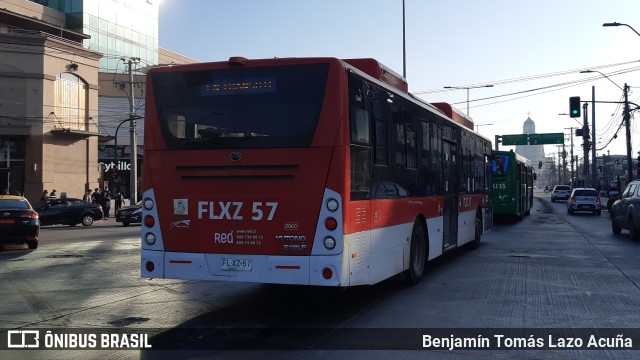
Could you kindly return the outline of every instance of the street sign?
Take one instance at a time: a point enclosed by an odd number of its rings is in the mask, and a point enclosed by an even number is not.
[[[502,145],[506,146],[511,145],[527,145],[528,143],[528,135],[526,134],[514,134],[512,135],[502,135],[501,137],[502,141]]]
[[[544,133],[542,134],[529,134],[529,144],[532,145],[555,144],[564,144],[564,133]]]

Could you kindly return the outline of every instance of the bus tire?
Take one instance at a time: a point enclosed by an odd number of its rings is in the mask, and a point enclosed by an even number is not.
[[[480,245],[482,235],[483,231],[483,223],[482,214],[480,210],[478,210],[476,214],[475,223],[475,232],[474,239],[471,243],[471,248],[473,249],[477,249]]]
[[[408,284],[413,285],[417,284],[423,277],[426,265],[428,254],[426,231],[421,219],[416,219],[413,227],[410,246],[410,252],[409,267],[407,271],[406,270],[405,280]]]

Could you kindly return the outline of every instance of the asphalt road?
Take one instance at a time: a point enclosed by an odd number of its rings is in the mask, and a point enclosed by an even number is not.
[[[530,216],[521,221],[498,222],[476,250],[460,249],[430,264],[426,278],[416,286],[408,287],[398,279],[391,279],[375,286],[335,289],[139,278],[139,226],[123,227],[110,220],[87,227],[48,227],[42,229],[40,247],[35,251],[11,247],[0,252],[0,322],[5,329],[56,329],[62,331],[145,331],[157,350],[3,350],[0,357],[15,359],[118,359],[122,358],[283,359],[386,359],[391,356],[406,359],[472,359],[483,358],[526,359],[632,359],[640,357],[638,350],[474,350],[422,349],[421,333],[443,329],[447,334],[458,329],[489,329],[480,336],[490,337],[498,332],[516,329],[612,329],[628,334],[640,327],[640,269],[637,265],[640,243],[630,240],[626,231],[617,236],[611,233],[608,215],[566,214],[566,203],[548,203],[548,195],[540,192]]]

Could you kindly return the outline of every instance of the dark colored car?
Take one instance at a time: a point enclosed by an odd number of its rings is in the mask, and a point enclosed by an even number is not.
[[[39,214],[41,225],[49,225],[60,224],[74,226],[80,223],[85,226],[91,226],[95,220],[99,220],[104,217],[102,206],[74,198],[59,198],[40,202],[33,207]]]
[[[134,205],[128,206],[122,208],[117,211],[115,216],[116,222],[122,222],[123,226],[128,226],[132,223],[141,223],[142,216],[142,206],[140,201]]]
[[[636,180],[629,183],[623,192],[620,199],[614,202],[611,209],[611,220],[612,232],[615,234],[620,234],[623,229],[628,229],[630,233],[631,238],[635,240],[640,240],[640,181]]]
[[[615,201],[619,199],[620,199],[620,193],[617,191],[610,191],[608,196],[607,207],[608,211],[611,212],[612,206]]]
[[[34,210],[29,202],[25,198],[18,196],[0,195],[0,245],[18,245],[27,244],[29,249],[36,249],[38,245],[38,240],[40,225],[38,213]]]

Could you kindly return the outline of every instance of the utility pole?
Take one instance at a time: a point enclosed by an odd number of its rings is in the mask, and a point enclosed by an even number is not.
[[[130,136],[130,204],[132,205],[137,203],[137,156],[136,121],[139,117],[135,114],[134,101],[134,89],[133,64],[139,63],[140,59],[133,57],[127,60],[123,59],[128,65],[128,72],[129,78],[128,85],[130,108],[129,118]]]
[[[627,183],[630,183],[633,179],[633,171],[631,153],[632,149],[631,144],[630,119],[630,113],[628,97],[628,86],[626,82],[624,85],[624,118],[626,129],[627,163]]]
[[[598,180],[596,152],[596,130],[595,119],[596,115],[595,110],[595,86],[592,86],[592,127],[591,146],[592,154],[591,158],[592,182],[591,186],[597,190],[598,190]]]
[[[583,182],[582,187],[587,187],[588,178],[589,174],[589,159],[588,161],[589,153],[589,143],[590,145],[589,136],[588,115],[587,113],[588,103],[585,102],[583,105],[583,157],[584,155],[583,162],[584,165],[583,170]]]
[[[574,150],[573,137],[573,127],[571,127],[571,148],[570,153],[571,173],[571,178],[570,183],[572,188],[574,187],[573,184],[575,175],[574,166],[574,153],[573,148]]]
[[[567,173],[566,150],[565,145],[563,140],[562,149],[562,163],[563,173],[562,180],[563,180],[562,184],[566,184],[567,182]]]
[[[564,128],[565,130],[568,129],[570,130],[570,142],[571,140],[570,155],[569,159],[570,165],[570,173],[569,184],[573,189],[574,169],[574,164],[573,143],[573,137],[574,129],[575,128],[572,127],[568,128]],[[565,158],[566,156],[566,151],[565,153]],[[565,165],[566,167],[566,162]]]

